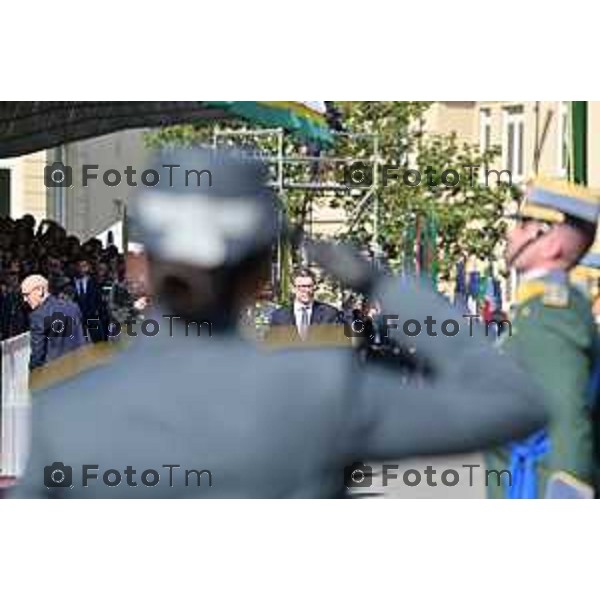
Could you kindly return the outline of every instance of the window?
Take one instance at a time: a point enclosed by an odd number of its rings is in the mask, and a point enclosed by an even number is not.
[[[557,141],[558,154],[557,159],[557,175],[560,177],[567,177],[568,173],[569,159],[569,137],[570,133],[569,122],[569,103],[564,101],[559,103],[557,123],[557,132],[558,136]]]
[[[480,150],[482,153],[489,150],[491,146],[491,109],[485,108],[480,110]]]
[[[510,170],[512,182],[518,182],[522,180],[524,176],[524,115],[522,106],[505,108],[504,113],[503,150],[503,168]]]

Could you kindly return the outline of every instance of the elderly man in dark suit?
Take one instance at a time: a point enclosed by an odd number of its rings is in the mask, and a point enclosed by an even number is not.
[[[70,301],[57,298],[48,292],[48,282],[42,275],[30,275],[21,283],[21,292],[24,300],[32,309],[30,316],[31,344],[30,368],[34,369],[60,357],[69,352],[75,350],[86,343],[83,331],[81,313],[77,305]]]
[[[273,312],[271,318],[271,326],[294,326],[299,337],[303,340],[307,340],[311,326],[329,324],[343,324],[343,318],[340,312],[334,306],[314,300],[316,278],[313,272],[306,268],[302,268],[295,272],[293,279],[294,291],[294,302],[291,308],[282,307]]]

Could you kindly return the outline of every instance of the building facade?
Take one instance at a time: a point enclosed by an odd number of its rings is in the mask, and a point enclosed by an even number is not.
[[[489,168],[510,170],[513,183],[523,183],[532,176],[541,175],[551,177],[566,178],[569,158],[569,136],[568,101],[493,101],[459,102],[435,102],[425,115],[424,126],[425,133],[444,134],[454,132],[460,141],[477,145],[483,150],[495,147],[499,150],[499,156]],[[588,186],[600,188],[600,146],[596,143],[600,136],[600,102],[588,102],[588,129],[587,133],[588,155]]]
[[[128,201],[141,185],[140,177],[148,158],[148,150],[144,142],[144,130],[134,129],[115,133],[65,145],[61,150],[62,161],[72,169],[72,185],[64,190],[64,195],[59,194],[52,205],[53,217],[64,225],[68,231],[83,239],[94,237],[104,238],[108,231],[112,231],[115,238],[115,243],[120,246],[124,218]],[[127,168],[136,173],[130,178],[137,186],[128,186],[126,172]]]
[[[124,171],[128,166],[141,174],[147,159],[148,151],[144,142],[144,130],[127,130],[22,156],[0,160],[0,215],[18,218],[27,213],[32,214],[38,222],[45,218],[53,219],[64,226],[70,234],[76,235],[83,240],[98,236],[106,242],[108,232],[112,231],[115,244],[122,246],[123,223],[127,202],[136,189],[127,185]],[[54,167],[57,163],[64,166],[68,175],[67,186],[48,186],[45,177],[46,167]],[[107,185],[102,175],[111,168],[122,174],[121,181],[118,185]],[[90,171],[97,175],[97,179],[91,179],[84,185],[83,177],[84,165],[96,166]]]
[[[424,133],[435,134],[455,133],[459,141],[480,146],[481,151],[495,148],[499,154],[487,168],[508,172],[502,174],[502,180],[507,181],[508,173],[513,184],[522,185],[531,177],[540,176],[555,178],[567,178],[570,156],[570,126],[568,101],[479,101],[475,102],[435,102],[427,112],[424,122]],[[596,140],[600,139],[600,102],[588,102],[587,137],[587,173],[589,186],[600,189],[600,148]],[[504,283],[504,302],[510,304],[513,299],[517,282],[516,273],[511,273],[510,279]],[[497,264],[503,269],[502,248],[498,250]],[[486,265],[474,263],[473,268],[483,270]],[[489,181],[493,186],[497,175],[490,175]]]
[[[9,216],[16,219],[26,213],[32,214],[39,221],[47,216],[47,189],[44,184],[44,168],[47,162],[47,151],[42,151],[31,154],[12,158],[0,159],[0,216]]]

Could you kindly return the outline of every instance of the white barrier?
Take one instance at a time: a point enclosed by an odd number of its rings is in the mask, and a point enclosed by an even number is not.
[[[0,476],[10,478],[19,477],[23,472],[29,449],[31,408],[29,382],[30,334],[28,332],[0,342],[1,377],[0,420]]]

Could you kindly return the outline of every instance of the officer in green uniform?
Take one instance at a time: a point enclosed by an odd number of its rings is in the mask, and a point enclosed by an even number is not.
[[[571,272],[571,280],[584,291],[592,304],[592,313],[595,320],[597,332],[600,333],[600,231],[599,229],[592,249],[584,257],[578,266]],[[596,353],[594,369],[590,385],[590,405],[593,423],[594,439],[594,485],[597,495],[600,488],[600,335],[596,337]]]
[[[545,398],[550,414],[550,423],[547,428],[520,442],[496,449],[487,455],[487,467],[502,474],[488,473],[488,495],[495,498],[529,498],[544,497],[548,480],[559,475],[591,484],[593,471],[592,428],[589,410],[589,387],[594,365],[596,332],[589,301],[582,292],[569,282],[568,273],[580,260],[593,243],[600,204],[598,198],[586,188],[565,182],[539,179],[530,184],[508,241],[507,262],[520,274],[520,284],[517,291],[517,305],[512,316],[512,335],[503,336],[502,351],[511,354],[535,377],[546,392]]]

